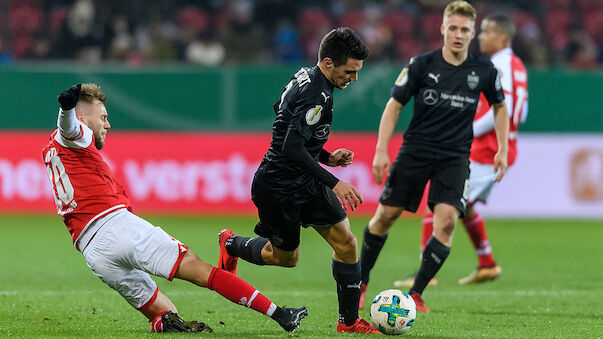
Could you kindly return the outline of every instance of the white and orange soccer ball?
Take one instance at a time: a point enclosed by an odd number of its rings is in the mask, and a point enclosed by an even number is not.
[[[414,300],[410,297],[408,293],[395,289],[381,291],[374,299],[370,308],[370,318],[373,325],[380,331],[385,334],[392,335],[398,335],[408,332],[414,323],[416,316],[416,306]]]

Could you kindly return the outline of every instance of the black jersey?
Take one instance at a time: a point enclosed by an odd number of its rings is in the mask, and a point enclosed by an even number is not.
[[[330,132],[333,113],[333,86],[323,74],[319,68],[317,66],[308,68],[302,68],[294,74],[286,86],[279,99],[274,106],[276,117],[272,130],[272,138],[269,149],[264,156],[255,178],[270,186],[274,193],[288,195],[295,194],[296,198],[302,199],[309,193],[315,193],[317,181],[311,174],[304,170],[292,159],[283,155],[283,147],[289,133],[293,130],[299,132],[305,140],[304,146],[312,158],[317,161]]]
[[[404,105],[413,96],[415,97],[413,117],[405,134],[401,152],[416,152],[440,158],[459,156],[469,156],[471,144],[473,137],[472,124],[477,107],[480,94],[483,92],[490,105],[504,101],[504,96],[498,73],[493,64],[485,58],[469,53],[467,59],[459,66],[452,65],[445,61],[442,55],[442,50],[438,49],[412,58],[408,67],[404,68],[398,77],[391,91],[391,96]]]

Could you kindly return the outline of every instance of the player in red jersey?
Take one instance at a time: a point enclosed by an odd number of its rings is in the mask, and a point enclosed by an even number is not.
[[[485,223],[473,205],[478,201],[486,202],[495,183],[495,178],[493,158],[498,148],[494,125],[493,111],[482,94],[479,102],[473,125],[474,138],[470,155],[470,161],[469,196],[466,216],[462,221],[475,248],[478,259],[478,268],[468,276],[459,280],[459,284],[464,285],[489,281],[499,278],[502,272],[501,267],[496,264],[485,228]],[[501,74],[501,81],[509,114],[508,166],[511,167],[515,162],[517,154],[517,140],[519,124],[524,122],[527,116],[528,104],[527,79],[527,73],[522,61],[512,52],[511,43],[516,30],[512,19],[505,15],[491,15],[482,20],[479,38],[481,52],[490,56],[492,62]],[[423,219],[422,243],[421,252],[433,231],[433,217],[432,213],[427,213]],[[413,286],[414,276],[407,279],[394,282],[394,286],[401,287]],[[435,284],[437,280],[433,279],[430,283]]]
[[[183,321],[177,314],[177,309],[167,296],[159,291],[156,283],[151,279],[150,274],[168,279],[178,278],[213,290],[233,302],[246,306],[269,316],[287,331],[294,331],[307,314],[306,308],[286,308],[278,307],[245,281],[229,272],[216,268],[202,260],[186,246],[159,228],[133,214],[127,194],[99,152],[104,146],[107,133],[110,128],[105,103],[106,96],[96,84],[79,84],[60,93],[58,100],[61,106],[58,118],[58,129],[53,132],[42,154],[46,166],[58,212],[62,216],[76,247],[82,254],[95,275],[121,295],[129,304],[137,309],[151,321],[151,331],[156,332],[213,332],[210,327],[199,321]]]

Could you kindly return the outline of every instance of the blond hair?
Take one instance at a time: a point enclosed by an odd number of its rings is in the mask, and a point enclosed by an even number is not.
[[[465,1],[453,1],[447,5],[444,11],[443,17],[444,21],[448,16],[457,15],[469,18],[475,22],[477,14],[475,9],[472,5]]]
[[[93,83],[85,83],[81,85],[81,89],[80,96],[79,100],[89,103],[93,103],[94,99],[98,99],[100,101],[104,104],[106,104],[106,96],[99,86]]]

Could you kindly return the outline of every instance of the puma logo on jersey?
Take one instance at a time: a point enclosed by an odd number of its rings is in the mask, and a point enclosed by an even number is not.
[[[435,83],[439,83],[439,79],[440,75],[439,73],[436,75],[435,75],[432,73],[428,73],[428,77],[434,80]]]
[[[308,110],[306,114],[306,121],[308,125],[315,125],[320,120],[322,113],[322,109],[324,108],[320,105],[316,105],[315,107]]]
[[[327,101],[329,97],[330,99],[330,96],[328,96],[323,92],[321,92],[321,94],[324,98],[326,104]]]

